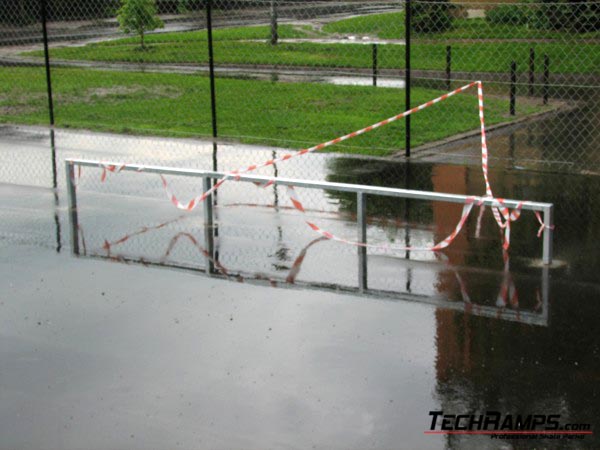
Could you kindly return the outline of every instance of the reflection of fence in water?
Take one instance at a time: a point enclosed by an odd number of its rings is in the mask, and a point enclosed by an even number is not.
[[[160,251],[154,257],[137,255],[130,249],[120,252],[121,244],[156,230],[164,228],[167,224],[149,226],[115,240],[108,245],[107,240],[102,248],[88,250],[83,231],[80,227],[81,255],[125,263],[137,263],[147,266],[160,266],[201,272],[239,282],[244,282],[275,287],[297,286],[353,293],[383,299],[399,299],[423,302],[479,316],[540,325],[547,325],[549,311],[548,290],[548,268],[542,269],[542,278],[515,281],[509,267],[509,258],[505,256],[505,264],[503,272],[473,270],[455,267],[442,258],[433,263],[441,278],[453,278],[455,283],[440,283],[438,295],[428,296],[381,288],[358,288],[351,286],[297,279],[304,265],[311,248],[327,240],[323,237],[314,239],[297,253],[289,270],[280,270],[276,273],[254,272],[246,267],[252,263],[252,259],[240,259],[235,267],[226,266],[218,258],[205,249],[195,235],[189,232],[179,231],[162,242],[162,256]],[[312,259],[310,265],[326,265],[324,261]],[[199,259],[196,264],[187,255],[195,253]],[[175,248],[183,249],[186,257],[176,254]],[[369,276],[376,278],[370,271]],[[157,241],[155,247],[161,247]],[[471,285],[472,280],[479,281]]]

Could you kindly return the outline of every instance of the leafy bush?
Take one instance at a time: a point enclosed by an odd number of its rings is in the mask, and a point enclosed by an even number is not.
[[[559,1],[555,0],[549,0],[539,3],[532,2],[527,5],[518,5],[514,4],[497,6],[486,13],[486,20],[491,23],[509,25],[525,25],[532,29],[575,32],[580,33],[596,31],[600,30],[600,4],[592,0],[585,1],[577,0],[570,1],[566,0]]]
[[[509,4],[497,6],[486,12],[486,20],[491,23],[495,24],[516,25],[523,25],[527,24],[529,20],[527,8],[520,5]]]
[[[455,8],[450,4],[448,0],[444,0],[435,3],[415,2],[411,3],[412,28],[419,33],[434,33],[446,31],[452,27],[453,16],[451,11]]]
[[[538,29],[559,30],[571,31],[580,33],[596,31],[600,30],[600,4],[593,0],[583,1],[564,1],[558,2],[554,1],[544,1],[536,10],[530,22],[531,26]]]

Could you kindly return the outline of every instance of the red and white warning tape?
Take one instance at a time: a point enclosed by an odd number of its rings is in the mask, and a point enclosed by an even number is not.
[[[499,227],[504,230],[503,249],[507,250],[510,245],[510,224],[520,218],[521,208],[525,202],[520,202],[512,212],[506,205],[503,198],[494,198],[490,183],[488,166],[489,156],[486,138],[484,114],[483,85],[481,81],[475,81],[457,89],[409,110],[356,131],[309,148],[303,149],[294,154],[286,154],[278,158],[274,158],[259,164],[251,165],[241,170],[231,171],[218,181],[208,190],[186,202],[182,202],[173,194],[165,177],[160,175],[163,187],[171,203],[179,209],[187,211],[192,211],[218,189],[228,180],[239,178],[241,174],[247,173],[301,156],[309,153],[314,152],[369,132],[429,107],[476,86],[477,90],[481,135],[481,146],[482,168],[486,190],[485,197],[470,196],[464,205],[460,219],[452,233],[437,244],[425,247],[374,245],[349,240],[338,237],[327,231],[323,230],[312,222],[306,222],[309,227],[326,238],[353,245],[372,248],[379,248],[392,250],[437,251],[448,247],[461,231],[474,205],[478,203],[482,208],[478,222],[477,235],[479,234],[481,217],[483,212],[483,201],[492,199],[491,211]],[[119,173],[125,165],[101,164],[103,170],[101,180],[105,181],[108,173]],[[305,209],[291,185],[288,190],[289,198],[296,209],[304,213]],[[539,237],[546,226],[537,212],[536,216],[541,225],[538,233]],[[265,187],[275,183],[273,179],[261,185]]]

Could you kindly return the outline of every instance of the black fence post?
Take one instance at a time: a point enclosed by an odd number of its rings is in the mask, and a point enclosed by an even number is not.
[[[549,90],[549,70],[550,63],[548,55],[544,55],[543,78],[543,104],[546,105],[548,104]]]
[[[278,22],[277,9],[276,0],[271,0],[270,19],[270,32],[271,36],[270,41],[271,45],[277,45],[278,41]]]
[[[451,89],[451,64],[452,58],[451,47],[449,44],[446,48],[446,87],[449,92]]]
[[[377,86],[378,68],[378,47],[376,43],[372,44],[372,68],[373,86]]]
[[[211,97],[212,132],[213,138],[218,137],[217,128],[217,118],[216,101],[215,84],[214,61],[213,45],[212,26],[212,6],[213,0],[208,0],[206,14],[209,60],[210,93]]]
[[[534,94],[535,72],[535,50],[532,46],[530,49],[529,56],[529,96],[533,96]]]
[[[218,159],[217,155],[218,151],[218,146],[216,140],[218,136],[217,121],[216,93],[215,84],[214,61],[213,45],[212,26],[212,4],[213,0],[207,0],[206,13],[207,36],[208,40],[210,85],[211,105],[212,126],[213,146],[213,171],[218,171]],[[214,224],[212,231],[213,237],[217,237],[219,234],[218,227]],[[217,205],[217,192],[215,191],[211,196],[213,205]],[[213,255],[217,261],[218,259],[218,249],[213,248],[214,252]]]
[[[411,110],[411,28],[411,0],[405,0],[405,111]],[[410,122],[411,116],[407,115],[405,118],[405,156],[410,158],[411,148],[411,135],[410,137],[411,127]]]
[[[512,60],[510,68],[510,101],[509,103],[510,115],[513,116],[515,115],[516,88],[516,62]]]
[[[49,115],[50,125],[54,127],[55,121],[54,116],[52,88],[51,75],[49,51],[48,41],[47,26],[47,0],[40,0],[41,4],[41,15],[43,38],[45,64],[47,88],[48,105],[49,109]]]

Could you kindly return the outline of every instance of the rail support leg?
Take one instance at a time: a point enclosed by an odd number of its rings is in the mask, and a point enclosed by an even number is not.
[[[552,264],[553,254],[553,205],[544,208],[543,215],[543,221],[545,226],[543,232],[543,262],[546,266]]]
[[[79,231],[78,218],[77,203],[75,183],[75,165],[71,162],[67,161],[65,166],[66,180],[66,184],[68,192],[69,218],[71,233],[71,248],[74,255],[79,255]]]

